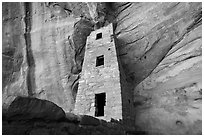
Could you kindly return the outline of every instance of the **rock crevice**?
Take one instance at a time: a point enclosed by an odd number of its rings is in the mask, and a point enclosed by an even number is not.
[[[32,51],[31,40],[31,32],[30,34],[32,27],[31,15],[32,13],[32,3],[27,2],[24,4],[25,12],[25,19],[24,17],[25,25],[25,32],[24,36],[25,38],[26,52],[26,56],[28,67],[27,77],[26,81],[27,81],[28,94],[29,96],[33,96],[34,95],[35,87],[35,63]]]

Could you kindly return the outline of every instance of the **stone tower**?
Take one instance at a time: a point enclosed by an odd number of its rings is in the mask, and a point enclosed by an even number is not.
[[[77,114],[84,114],[93,116],[102,119],[109,121],[111,118],[119,120],[120,119],[130,124],[133,120],[133,95],[129,89],[122,71],[117,55],[113,30],[112,24],[105,27],[92,32],[88,37],[86,45],[85,54],[82,70],[81,77],[79,81],[79,85],[78,92],[76,98],[75,110],[73,111]]]

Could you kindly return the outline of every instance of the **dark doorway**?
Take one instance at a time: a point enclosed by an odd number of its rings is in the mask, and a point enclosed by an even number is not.
[[[102,33],[98,33],[96,36],[96,40],[99,39],[103,38],[102,37]]]
[[[106,94],[105,93],[101,93],[99,94],[95,94],[95,116],[98,116],[96,117],[100,116],[104,116],[104,109],[106,97]]]
[[[104,55],[100,55],[102,56],[98,56],[96,59],[96,67],[99,66],[104,65]]]

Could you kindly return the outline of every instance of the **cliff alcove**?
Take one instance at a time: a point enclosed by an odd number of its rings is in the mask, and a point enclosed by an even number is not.
[[[63,112],[60,111],[61,116],[73,112],[82,67],[87,36],[93,31],[110,23],[114,23],[114,31],[117,41],[117,47],[119,51],[119,58],[122,64],[127,79],[134,93],[135,127],[142,132],[136,132],[133,134],[202,134],[202,26],[202,4],[198,2],[168,2],[144,2],[100,2],[96,3],[92,2],[43,2],[31,3],[17,2],[13,3],[2,2],[2,100],[3,114],[8,114],[13,102],[21,97],[33,98],[50,101],[62,108]],[[75,127],[78,131],[73,130],[72,134],[77,134],[86,129],[78,129],[77,125],[72,123],[71,126],[64,126],[63,130],[69,127]],[[100,133],[105,134],[108,128],[102,128]],[[49,131],[49,134],[60,134],[59,132]],[[9,125],[8,120],[2,124]],[[91,134],[91,130],[84,133],[85,134]],[[21,120],[21,127],[25,126]],[[3,132],[6,134],[13,134],[7,132]],[[114,132],[116,134],[123,134],[118,132]],[[55,124],[52,128],[57,128]],[[47,129],[42,129],[47,133]],[[23,131],[19,134],[27,133]],[[39,131],[33,131],[34,134]],[[107,134],[111,134],[112,132],[107,132]],[[43,103],[35,103],[39,105]]]

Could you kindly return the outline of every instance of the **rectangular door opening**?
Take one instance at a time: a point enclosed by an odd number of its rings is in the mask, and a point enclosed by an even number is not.
[[[106,98],[106,94],[105,93],[101,93],[99,94],[95,94],[95,115],[96,117],[103,116],[104,116],[104,108],[105,104],[106,100],[105,102]]]

